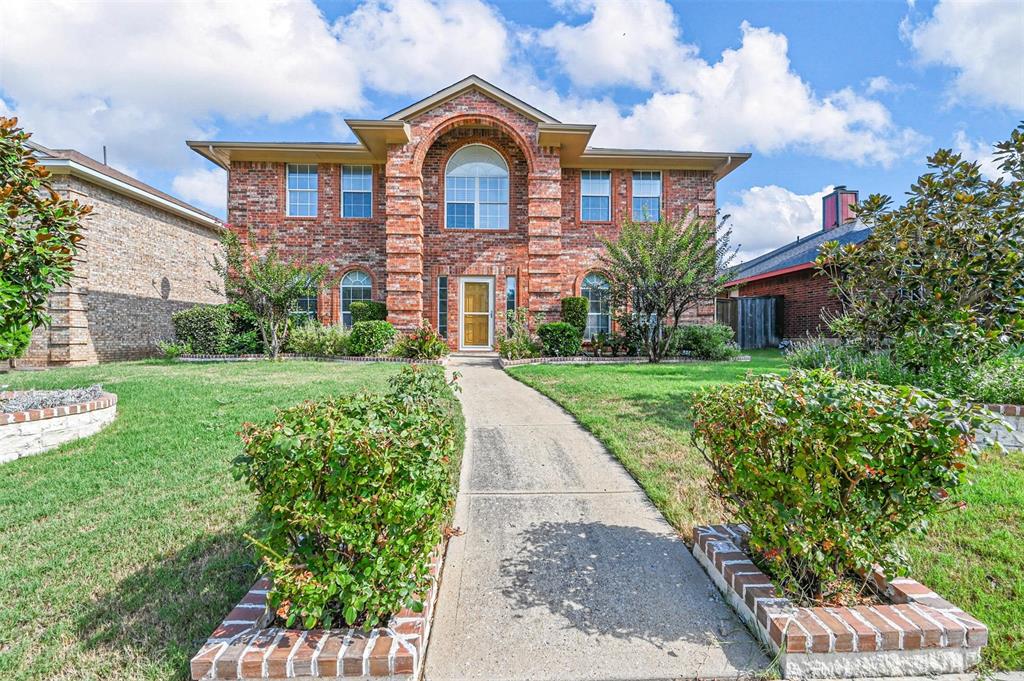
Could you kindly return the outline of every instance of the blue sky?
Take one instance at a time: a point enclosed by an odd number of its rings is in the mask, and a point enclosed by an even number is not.
[[[344,117],[380,117],[474,72],[566,122],[596,123],[595,145],[752,152],[754,158],[720,183],[719,206],[733,214],[734,237],[748,257],[818,228],[821,193],[834,184],[900,196],[923,170],[925,156],[939,146],[952,147],[982,162],[986,173],[995,174],[990,148],[1024,118],[1024,0],[986,0],[971,2],[665,2],[661,0],[528,0],[513,2],[403,0],[358,2],[79,2],[42,1],[5,4],[5,37],[0,42],[0,112],[17,114],[43,145],[74,148],[98,158],[105,143],[111,164],[221,216],[224,209],[224,174],[184,147],[185,138],[260,140],[350,140]]]

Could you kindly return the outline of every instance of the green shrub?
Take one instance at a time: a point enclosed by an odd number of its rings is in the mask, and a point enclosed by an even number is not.
[[[265,349],[260,335],[257,317],[245,303],[240,301],[229,303],[225,305],[228,311],[230,327],[230,336],[225,346],[225,352],[233,354],[249,354],[262,353]]]
[[[199,354],[221,354],[225,352],[231,331],[229,311],[226,305],[199,305],[172,314],[171,319],[178,340],[189,346],[192,352]]]
[[[577,328],[581,336],[585,333],[589,308],[589,303],[587,299],[583,297],[566,297],[561,300],[561,320]]]
[[[845,378],[871,380],[890,385],[916,385],[920,387],[933,387],[942,382],[935,377],[926,375],[916,375],[904,368],[894,361],[888,352],[863,352],[857,348],[822,339],[797,340],[785,357],[789,366],[796,369],[813,369],[817,368],[832,369]]]
[[[609,338],[613,356],[640,356],[644,351],[644,341],[642,328],[636,321],[635,316],[629,313],[622,313],[617,316],[616,323],[621,332]]]
[[[362,321],[354,323],[349,340],[349,352],[356,356],[370,356],[383,354],[393,341],[396,334],[394,327],[386,321],[376,320],[372,321]]]
[[[970,377],[970,397],[976,401],[992,403],[1024,404],[1024,357],[1008,354],[990,360],[974,371]]]
[[[542,324],[538,328],[538,335],[543,346],[544,356],[575,356],[580,354],[582,347],[582,338],[576,327],[566,322],[551,322]]]
[[[425,321],[416,330],[409,334],[399,337],[392,351],[395,356],[413,359],[440,359],[449,353],[448,343],[430,326],[429,322]]]
[[[739,353],[738,348],[732,343],[733,331],[729,326],[718,324],[693,324],[689,325],[681,325],[675,329],[670,344],[669,355],[688,355],[699,359],[720,361],[735,358]]]
[[[333,325],[324,325],[317,321],[312,320],[295,327],[290,333],[287,348],[289,352],[305,355],[316,356],[344,356],[349,354],[350,333],[341,327]]]
[[[256,494],[265,529],[255,543],[274,583],[268,599],[286,626],[317,627],[348,626],[373,627],[405,607],[420,611],[430,584],[428,556],[441,541],[453,507],[454,495],[451,462],[461,454],[461,416],[452,388],[440,367],[406,367],[392,382],[392,392],[382,395],[364,393],[304,403],[279,412],[270,423],[243,426],[244,454],[235,461],[237,471]]]
[[[171,360],[179,358],[181,355],[190,352],[189,348],[186,344],[179,341],[158,341],[156,345],[163,358]]]
[[[972,442],[975,429],[994,420],[982,409],[938,396],[933,392],[841,378],[831,371],[795,371],[786,377],[768,374],[699,393],[692,405],[695,444],[712,468],[712,488],[751,530],[749,542],[754,558],[791,594],[805,602],[828,602],[844,581],[879,564],[890,577],[905,573],[908,564],[898,544],[907,532],[922,528],[929,518],[959,505],[958,496],[978,457]]]
[[[499,355],[506,359],[522,359],[536,357],[540,355],[540,345],[534,340],[529,331],[530,317],[528,309],[524,307],[520,307],[506,314],[506,337],[498,338],[498,347]]]
[[[350,310],[353,326],[357,323],[364,321],[385,321],[387,318],[387,308],[385,303],[374,301],[353,301],[350,306]]]

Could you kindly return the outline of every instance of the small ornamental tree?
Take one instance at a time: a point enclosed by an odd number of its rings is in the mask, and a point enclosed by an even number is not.
[[[678,327],[684,311],[712,300],[727,280],[726,269],[735,251],[730,249],[731,229],[726,228],[723,220],[719,222],[697,216],[694,210],[676,221],[641,222],[625,221],[617,241],[602,239],[607,251],[603,258],[610,282],[611,305],[627,313],[632,325],[642,338],[644,350],[651,362],[659,362],[668,350],[674,330]]]
[[[857,206],[858,218],[874,230],[871,236],[859,246],[841,246],[835,242],[824,244],[817,263],[831,280],[844,306],[843,315],[827,321],[839,336],[867,351],[892,346],[896,359],[909,369],[921,372],[935,365],[966,370],[1010,345],[1024,341],[1024,124],[1014,130],[1009,140],[996,145],[996,155],[1005,177],[989,181],[981,175],[978,164],[942,148],[927,160],[932,171],[922,175],[912,187],[904,205],[893,209],[890,196],[873,195]]]
[[[300,298],[316,294],[323,284],[327,273],[326,265],[283,260],[274,245],[262,251],[253,244],[242,242],[238,235],[228,229],[222,238],[225,251],[224,259],[214,258],[213,267],[224,279],[225,293],[229,299],[244,302],[254,314],[266,355],[276,360],[288,336],[290,318]]]
[[[70,282],[74,257],[81,238],[81,219],[93,209],[76,201],[63,199],[50,186],[48,170],[37,164],[27,143],[31,135],[17,126],[17,118],[0,117],[0,361],[19,357],[27,347],[34,327],[49,323],[46,307],[49,296],[57,288]]]

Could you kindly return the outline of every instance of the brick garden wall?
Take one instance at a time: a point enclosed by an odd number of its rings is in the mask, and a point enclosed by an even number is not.
[[[52,294],[49,303],[52,326],[35,330],[29,349],[19,363],[29,365],[79,365],[141,358],[154,355],[156,341],[173,337],[170,314],[195,304],[223,302],[223,298],[209,290],[207,285],[218,280],[209,260],[219,251],[218,235],[207,227],[75,177],[66,175],[53,177],[53,187],[60,195],[93,205],[94,209],[84,222],[82,249],[76,259],[72,284]]]
[[[828,330],[822,319],[822,310],[837,314],[841,309],[839,301],[831,292],[831,285],[826,277],[816,275],[814,269],[807,269],[775,277],[768,278],[744,284],[738,288],[741,296],[783,295],[784,299],[783,304],[783,337],[790,339],[809,336],[829,335]]]

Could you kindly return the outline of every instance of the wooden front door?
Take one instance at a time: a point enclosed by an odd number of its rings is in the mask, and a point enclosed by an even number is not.
[[[462,326],[461,341],[461,347],[465,349],[475,349],[488,350],[492,349],[493,333],[493,281],[488,279],[470,279],[462,280],[461,311]]]

